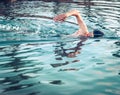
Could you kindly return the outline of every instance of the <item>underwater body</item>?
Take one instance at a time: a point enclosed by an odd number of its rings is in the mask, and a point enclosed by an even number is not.
[[[72,0],[64,2],[64,0],[57,0],[59,1],[51,0],[40,0],[38,1],[28,1],[4,2],[0,2],[0,95],[120,95],[120,32],[120,1],[118,0]],[[66,38],[66,36],[73,33],[78,30],[78,26],[75,18],[71,17],[67,18],[65,22],[54,22],[52,18],[58,14],[66,12],[73,9],[77,9],[81,14],[90,32],[94,29],[98,29],[104,32],[105,36],[100,38]]]

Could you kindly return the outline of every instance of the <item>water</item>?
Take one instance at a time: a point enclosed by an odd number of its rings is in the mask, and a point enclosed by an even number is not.
[[[50,2],[46,2],[42,1],[19,1],[9,4],[0,3],[0,66],[0,95],[91,95],[120,95],[120,59],[120,16],[120,0],[104,0],[100,1],[92,0],[88,0],[82,1],[76,0],[68,2],[54,2],[51,0]],[[101,38],[87,38],[76,38],[78,39],[70,38],[64,38],[64,36],[75,32],[78,28],[74,17],[68,18],[66,22],[62,23],[56,23],[51,19],[57,14],[69,11],[68,10],[74,9],[73,8],[79,10],[88,27],[91,32],[95,28],[102,30],[105,34],[105,37]]]

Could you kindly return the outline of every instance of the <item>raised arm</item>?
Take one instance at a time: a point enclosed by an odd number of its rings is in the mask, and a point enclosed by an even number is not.
[[[80,28],[79,30],[81,30],[77,32],[83,32],[84,34],[85,35],[89,33],[88,30],[88,29],[82,18],[82,17],[79,12],[80,11],[75,10],[71,10],[73,11],[70,11],[66,13],[58,15],[55,17],[54,18],[55,21],[61,21],[61,22],[65,20],[67,17],[71,16],[75,16],[77,20],[78,24]]]

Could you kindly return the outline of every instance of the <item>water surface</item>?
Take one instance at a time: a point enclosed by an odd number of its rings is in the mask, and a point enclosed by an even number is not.
[[[101,0],[103,1],[90,0],[80,1],[78,0],[66,2],[59,2],[49,1],[49,2],[41,0],[42,1],[19,1],[12,3],[8,4],[4,3],[0,3],[0,66],[0,95],[91,95],[120,95],[120,84],[119,86],[120,78],[120,27],[119,29],[120,23],[120,1],[116,0]],[[101,38],[75,38],[64,38],[64,36],[68,35],[74,32],[78,29],[75,18],[73,17],[68,18],[66,22],[62,23],[56,23],[51,19],[57,14],[69,11],[69,10],[74,9],[79,10],[89,29],[90,32],[94,29],[99,29],[105,33],[105,37]]]

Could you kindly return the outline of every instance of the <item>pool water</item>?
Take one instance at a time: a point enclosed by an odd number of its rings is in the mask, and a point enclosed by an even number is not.
[[[80,0],[82,1],[77,0],[66,2],[56,2],[53,0],[47,2],[47,0],[43,0],[39,1],[19,1],[7,4],[2,2],[0,4],[0,67],[0,95],[120,95],[120,32],[120,1],[118,0],[97,0]],[[105,36],[101,38],[67,38],[65,36],[75,32],[78,28],[76,21],[74,17],[69,17],[66,22],[60,23],[56,23],[51,18],[60,13],[66,12],[72,9],[76,9],[80,11],[90,31],[94,29],[99,29],[104,32]]]

